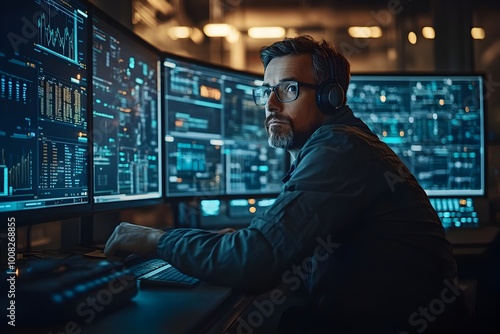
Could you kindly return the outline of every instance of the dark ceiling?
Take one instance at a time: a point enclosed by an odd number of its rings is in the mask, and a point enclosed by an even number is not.
[[[453,7],[459,6],[471,10],[483,8],[493,9],[500,8],[500,1],[496,0],[405,0],[358,0],[354,1],[324,0],[220,0],[221,8],[224,15],[236,11],[252,10],[272,11],[279,9],[287,10],[294,9],[298,11],[305,10],[310,10],[318,8],[329,8],[340,11],[349,11],[353,12],[386,10],[393,11],[397,10],[401,14],[409,16],[423,14],[429,14],[433,12],[434,8],[446,9],[448,6]],[[215,2],[208,0],[178,0],[183,9],[184,13],[194,25],[203,24],[209,20],[210,11],[209,4]]]

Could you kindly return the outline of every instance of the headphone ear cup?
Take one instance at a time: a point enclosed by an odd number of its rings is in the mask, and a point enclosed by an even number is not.
[[[332,80],[327,80],[318,87],[317,94],[316,98],[318,106],[323,113],[329,114],[344,105],[344,92],[341,86],[336,82]]]

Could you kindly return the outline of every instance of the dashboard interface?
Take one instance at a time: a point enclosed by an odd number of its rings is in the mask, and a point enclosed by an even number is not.
[[[167,57],[163,62],[165,83],[164,96],[166,115],[166,153],[167,197],[192,196],[279,194],[282,184],[281,179],[286,171],[286,150],[269,148],[264,127],[265,114],[263,108],[256,106],[253,101],[252,88],[261,83],[259,75],[231,70],[213,65],[189,62],[173,57]]]
[[[90,203],[89,184],[89,166],[88,143],[89,127],[87,98],[89,81],[88,64],[88,9],[78,1],[34,0],[35,1],[11,2],[3,5],[0,30],[2,50],[0,56],[0,211],[27,211],[35,209],[50,209],[53,214],[60,208],[73,211],[81,210]]]
[[[366,122],[373,132],[391,147],[410,169],[429,196],[485,196],[485,114],[483,96],[483,78],[479,75],[447,75],[443,76],[405,75],[353,75],[347,95],[348,104],[356,115]]]

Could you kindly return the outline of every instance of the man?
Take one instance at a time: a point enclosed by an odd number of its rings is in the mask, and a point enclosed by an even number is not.
[[[265,124],[271,146],[288,149],[293,158],[292,168],[285,176],[283,190],[272,207],[251,222],[249,227],[230,233],[221,233],[192,229],[176,229],[165,232],[125,223],[117,227],[107,243],[105,252],[108,257],[115,258],[119,252],[145,254],[155,253],[184,272],[212,283],[252,291],[262,291],[292,281],[292,273],[304,281],[310,300],[307,307],[285,313],[281,327],[284,332],[347,333],[444,333],[456,327],[457,319],[466,315],[462,292],[454,284],[457,271],[450,244],[446,241],[443,228],[425,193],[410,172],[389,147],[379,140],[360,119],[356,118],[345,102],[350,76],[350,67],[347,59],[326,41],[318,42],[308,36],[286,38],[260,50],[265,70],[263,86],[253,90],[256,104],[265,106],[266,117]]]

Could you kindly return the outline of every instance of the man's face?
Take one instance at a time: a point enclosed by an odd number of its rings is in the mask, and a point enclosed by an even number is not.
[[[269,99],[265,107],[266,111],[266,116],[265,127],[269,137],[268,141],[270,146],[278,148],[282,148],[293,151],[300,150],[311,134],[323,123],[325,116],[319,109],[316,103],[316,89],[308,87],[299,86],[299,93],[296,100],[289,102],[281,102],[277,97],[275,92],[271,92]],[[312,57],[308,54],[302,55],[292,55],[275,58],[269,63],[265,71],[264,78],[264,85],[274,86],[281,82],[291,80],[299,81],[311,84],[316,84],[312,74]]]

